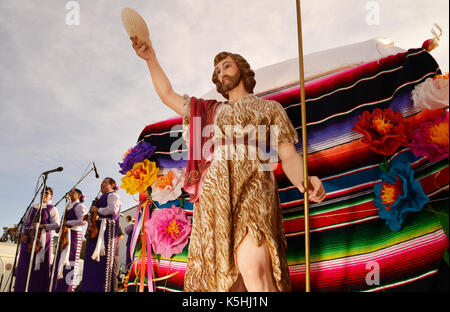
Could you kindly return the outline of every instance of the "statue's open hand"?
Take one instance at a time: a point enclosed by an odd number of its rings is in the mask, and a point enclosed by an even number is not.
[[[132,42],[132,46],[138,56],[145,60],[150,60],[153,56],[154,52],[152,46],[147,43],[139,40],[137,36],[131,36],[130,39]]]

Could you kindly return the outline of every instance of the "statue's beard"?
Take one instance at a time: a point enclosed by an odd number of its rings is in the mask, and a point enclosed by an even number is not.
[[[228,81],[224,84],[223,82],[221,85],[221,93],[225,93],[226,94],[231,90],[238,86],[242,78],[240,72],[239,72],[233,76],[231,76],[225,75],[222,80],[222,82],[224,78],[228,78]]]

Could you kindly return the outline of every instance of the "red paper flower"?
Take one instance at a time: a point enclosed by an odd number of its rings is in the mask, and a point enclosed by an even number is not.
[[[392,207],[392,206],[397,200],[399,196],[399,195],[403,195],[403,183],[397,175],[397,181],[392,184],[385,182],[382,184],[380,193],[380,197],[386,211],[389,211]]]
[[[377,153],[385,155],[391,155],[401,146],[407,146],[409,140],[407,135],[406,126],[402,114],[398,112],[394,112],[391,108],[383,110],[377,108],[371,113],[365,110],[360,117],[360,120],[355,122],[355,126],[352,130],[365,135],[361,142],[368,144],[371,149]]]

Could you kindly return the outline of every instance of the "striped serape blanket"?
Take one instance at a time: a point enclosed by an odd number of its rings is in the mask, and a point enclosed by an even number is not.
[[[306,82],[305,90],[307,118],[308,158],[309,174],[320,176],[328,195],[324,203],[310,203],[310,221],[311,291],[374,291],[394,289],[436,276],[444,253],[448,248],[448,239],[436,215],[428,209],[407,215],[400,231],[394,233],[378,215],[378,209],[374,204],[374,185],[380,182],[382,172],[379,166],[384,161],[384,157],[372,151],[367,144],[361,142],[362,135],[351,130],[364,110],[391,108],[394,112],[400,112],[412,128],[417,128],[421,123],[438,115],[443,111],[420,110],[412,105],[411,92],[415,86],[440,73],[439,66],[430,54],[423,49],[411,49],[406,51]],[[303,196],[284,175],[279,162],[273,165],[278,184],[288,249],[287,254],[293,291],[305,291],[305,270]],[[393,164],[410,162],[415,175],[436,210],[448,206],[448,158],[437,162],[432,162],[423,157],[416,157],[409,148],[401,147],[389,159]],[[181,118],[175,118],[149,125],[143,129],[138,139],[147,141],[158,147],[154,156],[159,168],[184,170],[186,162],[187,147],[181,138]],[[301,138],[300,88],[298,82],[256,95],[264,98],[281,102]],[[169,291],[182,291],[188,246],[171,260],[162,258],[157,269],[157,259],[152,259],[160,277],[178,270],[180,272],[157,287]],[[192,204],[186,200],[183,208],[192,216]],[[179,201],[172,201],[160,207],[170,207]],[[301,152],[301,142],[295,147]]]

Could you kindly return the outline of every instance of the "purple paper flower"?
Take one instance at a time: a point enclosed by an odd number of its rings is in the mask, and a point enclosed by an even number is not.
[[[118,163],[121,169],[119,172],[124,175],[130,170],[132,169],[134,164],[138,162],[142,162],[145,159],[149,158],[155,151],[157,147],[146,141],[142,141],[142,142],[138,144],[133,148],[125,155],[122,163]]]

